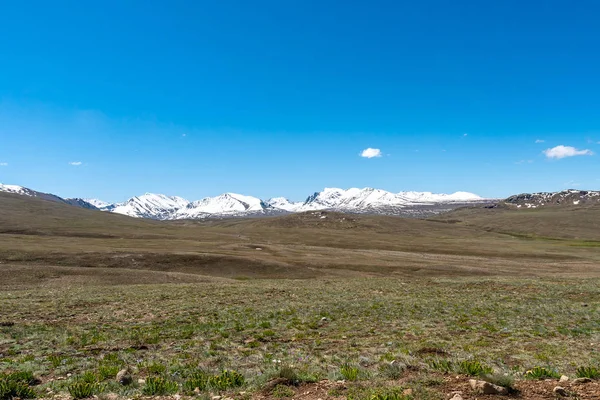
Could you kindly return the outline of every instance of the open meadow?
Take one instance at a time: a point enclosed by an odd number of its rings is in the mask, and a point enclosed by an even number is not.
[[[75,398],[94,396],[105,399],[169,396],[248,399],[273,398],[315,399],[449,399],[458,391],[463,399],[501,398],[477,393],[468,382],[474,377],[506,388],[508,398],[552,399],[562,395],[552,390],[561,385],[567,398],[600,399],[600,242],[600,207],[534,210],[468,209],[426,220],[319,212],[269,218],[163,222],[141,220],[0,193],[0,384],[1,400],[14,397]]]

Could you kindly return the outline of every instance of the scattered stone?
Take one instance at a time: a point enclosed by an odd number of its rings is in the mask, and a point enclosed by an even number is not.
[[[195,395],[196,394],[200,394],[201,392],[200,388],[198,387],[197,386],[194,390]]]
[[[463,400],[463,397],[459,394],[458,393],[454,395],[450,400]]]
[[[133,382],[133,378],[130,373],[128,369],[123,369],[118,372],[116,376],[116,381],[125,386],[129,385]]]
[[[565,375],[562,375],[560,378],[559,382],[562,383],[567,382],[569,381],[569,377]]]
[[[119,396],[115,393],[109,393],[104,396],[104,399],[107,400],[118,400]]]
[[[470,379],[469,382],[474,391],[482,394],[503,395],[507,395],[509,391],[505,388],[488,382],[475,380],[476,379]]]
[[[403,393],[404,396],[412,396],[413,394],[413,390],[414,389],[408,388],[404,390]]]
[[[144,384],[146,383],[145,379],[140,379],[142,378],[138,379],[138,384]]]
[[[216,395],[218,396],[214,396],[210,399],[213,400],[221,400],[222,398],[222,396],[220,396]]]
[[[554,393],[559,396],[563,397],[567,397],[568,395],[568,394],[564,388],[560,386],[556,386],[553,390]]]
[[[372,364],[369,358],[364,356],[360,356],[359,359],[359,365],[361,365],[363,367],[367,367]]]
[[[572,381],[573,384],[583,384],[592,382],[592,379],[588,378],[577,378]]]

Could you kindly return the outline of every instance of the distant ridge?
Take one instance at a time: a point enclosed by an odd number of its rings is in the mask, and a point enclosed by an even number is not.
[[[190,201],[180,197],[149,193],[133,197],[124,202],[111,204],[100,200],[76,198],[64,199],[55,195],[38,192],[21,186],[0,184],[0,191],[41,198],[64,203],[79,207],[126,215],[133,217],[163,220],[196,219],[249,216],[259,216],[322,210],[340,211],[350,213],[363,213],[393,215],[424,216],[435,214],[462,206],[489,201],[472,193],[458,192],[451,194],[436,194],[429,192],[403,192],[395,193],[373,188],[352,188],[347,190],[336,188],[326,188],[309,196],[302,202],[292,202],[282,197],[273,198],[265,201],[255,197],[232,193],[228,193],[195,201]]]
[[[600,191],[591,191],[570,189],[558,192],[549,192],[525,193],[511,196],[503,201],[502,203],[508,206],[519,208],[535,208],[551,206],[574,206],[581,205],[600,204]]]

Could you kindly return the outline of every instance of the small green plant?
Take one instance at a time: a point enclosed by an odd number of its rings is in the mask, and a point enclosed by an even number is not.
[[[90,371],[86,371],[76,379],[77,381],[87,383],[93,384],[98,382],[98,377],[94,372]]]
[[[597,367],[590,366],[586,367],[582,366],[577,369],[576,374],[577,378],[582,378],[599,379],[600,377],[600,369],[596,368]]]
[[[17,371],[5,375],[0,377],[0,379],[4,379],[10,381],[22,383],[31,386],[35,385],[40,383],[39,379],[35,378],[31,371]]]
[[[402,375],[404,371],[405,366],[399,363],[387,363],[380,365],[379,370],[380,374],[389,379],[399,379]]]
[[[200,372],[195,372],[188,377],[183,384],[183,388],[187,393],[191,393],[198,389],[202,391],[206,389],[209,377],[204,371],[198,371]]]
[[[296,384],[298,381],[298,377],[296,371],[291,367],[287,365],[282,365],[278,371],[277,372],[275,377],[277,378],[281,378],[286,379],[287,382],[291,384]]]
[[[30,371],[20,371],[11,373],[0,375],[0,400],[11,400],[14,398],[18,398],[27,399],[36,397],[36,392],[29,385],[34,385],[40,382],[36,379]]]
[[[275,398],[280,398],[278,399],[293,397],[295,394],[294,390],[290,388],[291,387],[284,385],[280,384],[276,386],[275,387],[272,392],[272,396]]]
[[[0,400],[11,400],[14,398],[28,399],[32,399],[36,397],[36,394],[34,390],[26,384],[21,382],[0,379]]]
[[[344,378],[346,380],[350,381],[354,381],[358,380],[360,371],[358,367],[346,363],[340,367],[340,373]]]
[[[158,363],[154,362],[148,365],[147,364],[146,369],[149,374],[156,375],[162,375],[166,372],[167,368],[165,365]]]
[[[144,395],[152,396],[171,395],[176,393],[178,389],[178,383],[174,382],[161,377],[148,377],[146,381],[145,385],[142,391]]]
[[[64,359],[64,358],[58,355],[50,355],[49,357],[48,355],[48,360],[51,364],[53,368],[57,368],[63,363]]]
[[[242,386],[245,382],[245,379],[243,375],[235,371],[231,370],[224,370],[218,375],[213,376],[209,377],[207,384],[210,388],[218,390],[223,390]]]
[[[538,380],[551,378],[555,379],[560,378],[560,374],[553,370],[542,367],[537,366],[529,370],[524,374],[524,378],[527,379]]]
[[[473,360],[464,360],[458,365],[457,372],[464,375],[473,376],[477,376],[490,375],[494,372],[492,368],[477,361]]]
[[[110,379],[114,379],[116,375],[119,371],[121,367],[114,365],[99,365],[97,372],[98,378],[101,382],[102,381]]]
[[[67,387],[69,394],[75,399],[82,399],[89,398],[99,392],[99,388],[97,384],[83,381],[76,381]]]
[[[455,366],[453,362],[449,360],[445,359],[439,359],[436,358],[428,360],[428,365],[431,369],[442,372],[447,373],[451,372],[455,370]]]

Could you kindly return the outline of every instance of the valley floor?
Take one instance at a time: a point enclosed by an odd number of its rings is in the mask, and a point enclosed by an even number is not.
[[[42,382],[33,388],[43,397],[66,396],[75,382],[86,382],[102,396],[135,397],[150,394],[148,386],[155,376],[175,385],[164,394],[194,395],[194,375],[201,371],[214,376],[226,369],[242,373],[245,382],[239,387],[209,385],[198,392],[205,397],[218,395],[236,398],[323,398],[382,399],[388,398],[445,399],[455,391],[461,391],[463,399],[483,399],[468,386],[469,375],[491,375],[488,379],[514,387],[513,398],[552,399],[561,374],[569,376],[571,381],[560,385],[577,398],[600,398],[600,388],[596,382],[576,385],[572,380],[583,371],[580,367],[598,367],[600,363],[600,278],[419,277],[351,278],[328,277],[302,280],[199,277],[192,283],[134,284],[99,284],[93,279],[78,279],[76,273],[60,274],[61,267],[50,269],[35,266],[3,264],[2,268],[23,269],[40,281],[34,286],[2,282],[0,296],[0,371],[31,371]],[[128,366],[134,379],[132,384],[125,387],[115,382],[116,372]],[[536,367],[543,367],[549,376],[531,375]],[[145,271],[129,271],[144,281]],[[91,269],[81,268],[84,277]]]

